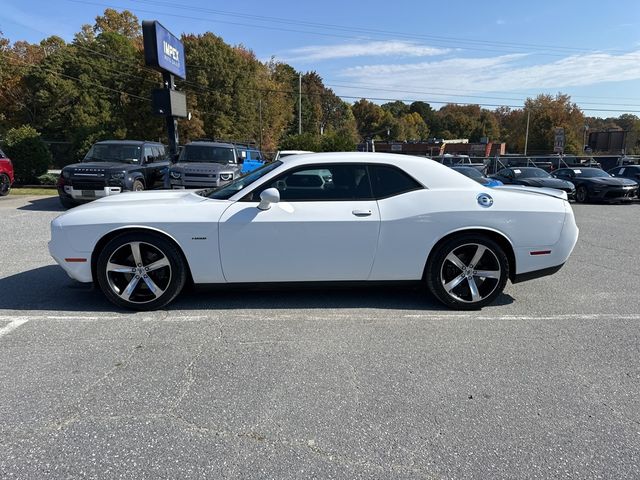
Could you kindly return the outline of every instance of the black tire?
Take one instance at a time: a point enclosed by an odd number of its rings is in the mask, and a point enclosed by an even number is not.
[[[6,174],[0,174],[0,196],[5,196],[9,194],[11,185],[10,179],[8,175]]]
[[[61,204],[64,208],[69,209],[79,205],[74,201],[73,200],[63,196],[59,196],[59,199]]]
[[[425,278],[429,289],[434,296],[448,307],[460,310],[475,310],[483,307],[493,302],[502,292],[509,277],[509,264],[506,254],[498,244],[487,236],[472,234],[462,234],[448,240],[436,247],[427,266]],[[478,272],[491,273],[491,276],[478,274]]]
[[[134,180],[133,184],[132,185],[132,191],[144,191],[145,187],[143,182],[140,180]]]
[[[170,303],[183,290],[187,277],[187,266],[180,251],[171,241],[157,234],[141,232],[133,232],[120,235],[109,241],[100,253],[97,260],[96,276],[99,286],[107,298],[117,306],[130,309],[144,311],[159,309]],[[137,255],[139,262],[134,260]],[[117,269],[115,265],[122,267]],[[153,290],[158,289],[159,293]]]
[[[577,187],[576,191],[575,198],[578,203],[586,203],[588,200],[588,192],[586,187],[582,185]]]

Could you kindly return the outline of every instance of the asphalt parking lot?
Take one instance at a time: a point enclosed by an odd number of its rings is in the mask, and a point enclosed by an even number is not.
[[[117,310],[97,291],[70,281],[48,255],[49,221],[61,212],[56,198],[8,196],[0,202],[0,478],[154,478],[640,478],[640,254],[640,205],[573,205],[582,236],[566,267],[553,276],[507,287],[497,304],[478,312],[462,313],[445,310],[423,291],[395,289],[293,290],[257,292],[185,293],[165,312],[133,313]]]

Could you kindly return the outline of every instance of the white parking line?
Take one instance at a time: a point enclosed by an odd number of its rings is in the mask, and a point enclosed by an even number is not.
[[[21,325],[29,321],[29,318],[19,317],[21,318],[14,318],[9,324],[4,327],[0,329],[0,337],[2,337],[6,335],[17,328]]]

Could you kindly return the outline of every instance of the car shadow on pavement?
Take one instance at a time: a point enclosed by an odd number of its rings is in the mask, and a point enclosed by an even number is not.
[[[71,280],[58,265],[49,265],[9,276],[0,279],[0,309],[25,311],[25,310],[48,311],[75,311],[112,312],[118,309],[109,303],[100,291],[93,289],[90,284],[84,284]]]
[[[253,309],[257,310],[314,309],[350,309],[357,308],[442,311],[448,310],[427,292],[426,287],[388,286],[369,286],[341,288],[316,288],[289,286],[254,290],[225,288],[220,290],[208,288],[204,291],[188,288],[172,303],[165,310],[174,311]],[[97,288],[71,280],[57,265],[48,265],[0,279],[0,310],[66,311],[136,313],[113,306]],[[513,303],[513,297],[503,293],[493,304],[497,306]]]
[[[35,199],[29,200],[29,204],[19,207],[18,206],[18,210],[37,211],[58,211],[62,212],[67,209],[63,208],[57,195],[56,196],[46,197]]]

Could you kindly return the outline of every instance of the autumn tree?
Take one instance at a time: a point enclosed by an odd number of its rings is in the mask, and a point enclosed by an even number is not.
[[[534,98],[525,100],[524,112],[530,114],[530,120],[528,144],[528,150],[532,153],[548,153],[553,151],[555,128],[560,127],[564,129],[565,135],[565,153],[582,153],[582,136],[586,118],[576,104],[571,102],[570,96],[558,93],[555,97],[547,94],[542,94]]]

